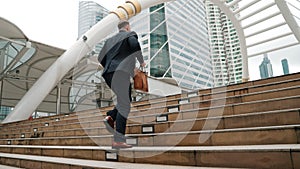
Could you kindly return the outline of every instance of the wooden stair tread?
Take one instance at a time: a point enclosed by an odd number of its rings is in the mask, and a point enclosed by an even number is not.
[[[300,124],[295,124],[291,125],[287,125],[271,126],[249,127],[241,128],[221,129],[212,129],[197,131],[186,131],[172,132],[156,133],[152,133],[146,134],[148,133],[140,134],[128,134],[126,135],[130,137],[133,136],[139,136],[158,135],[171,135],[184,134],[188,133],[190,134],[207,133],[211,133],[230,132],[242,132],[251,131],[270,130],[276,130],[289,129],[293,129],[300,128]],[[37,139],[42,139],[69,138],[85,138],[92,137],[96,138],[97,137],[102,138],[109,137],[112,135],[103,135],[99,136],[80,136],[54,137],[49,137],[29,138],[25,138],[5,139],[0,139],[1,140],[16,140]]]
[[[25,160],[34,161],[38,161],[52,163],[65,164],[75,166],[91,167],[96,168],[117,169],[233,169],[235,168],[213,167],[207,167],[185,166],[168,165],[150,164],[137,163],[115,162],[105,161],[89,160],[81,159],[54,157],[50,157],[31,155],[12,154],[6,153],[0,153],[0,157],[12,158]],[[12,168],[6,168],[9,169],[18,169],[14,167]]]
[[[120,149],[120,151],[296,151],[300,151],[300,144],[270,144],[268,145],[248,145],[226,146],[133,146],[132,148],[126,149]],[[112,150],[111,146],[59,146],[37,145],[0,145],[0,148],[19,148],[40,149],[61,149],[82,150]]]

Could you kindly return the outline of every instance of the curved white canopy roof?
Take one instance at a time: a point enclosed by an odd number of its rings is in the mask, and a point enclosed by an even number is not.
[[[30,40],[16,25],[5,19],[0,17],[0,51],[2,50],[5,54],[0,56],[9,60],[9,63],[0,70],[0,78],[2,82],[1,97],[1,106],[15,107],[16,105],[36,81],[65,51],[65,50]],[[88,71],[86,68],[93,69],[96,67],[85,67],[85,68],[68,74],[64,76],[61,92],[61,112],[70,112],[69,107],[69,94],[72,84],[71,80],[75,73],[79,74]],[[57,88],[55,86],[48,96],[43,101],[36,110],[44,112],[56,112],[57,94]],[[26,42],[31,42],[31,48],[26,48]]]

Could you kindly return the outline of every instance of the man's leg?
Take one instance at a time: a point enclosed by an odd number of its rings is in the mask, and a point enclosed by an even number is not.
[[[114,107],[114,109],[107,112],[106,114],[107,116],[111,116],[113,120],[114,121],[115,121],[118,113],[118,111],[116,107]]]
[[[118,111],[117,112],[116,106],[114,109],[107,112],[106,115],[107,115],[104,120],[104,123],[108,131],[113,134],[115,133],[114,128],[114,122],[115,122]],[[103,75],[103,77],[105,81],[110,88],[112,88],[111,86],[113,75],[114,77],[114,72],[110,73],[108,73]]]
[[[118,72],[115,72],[113,77],[111,87],[112,85],[112,89],[117,96],[117,103],[116,107],[118,111],[116,118],[116,133],[114,137],[114,141],[117,142],[124,142],[126,141],[125,136],[127,120],[128,115],[130,111],[131,94],[130,92],[129,94],[131,85],[130,84],[130,75],[127,73],[120,71],[116,71]]]

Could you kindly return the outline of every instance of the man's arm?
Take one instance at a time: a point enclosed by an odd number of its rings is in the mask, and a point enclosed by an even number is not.
[[[128,37],[128,42],[130,47],[134,53],[134,54],[142,67],[145,67],[146,65],[146,63],[144,61],[140,45],[138,41],[138,37],[136,33],[135,32],[131,32],[131,36]]]

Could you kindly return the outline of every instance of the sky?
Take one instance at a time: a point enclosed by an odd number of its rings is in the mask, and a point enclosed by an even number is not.
[[[1,0],[0,11],[0,16],[10,21],[19,27],[30,40],[39,42],[64,49],[68,49],[77,39],[78,29],[78,8],[79,0]],[[283,72],[280,59],[287,58],[290,68],[290,73],[300,72],[300,46],[299,46],[288,48],[290,49],[277,52],[269,53],[268,56],[273,66],[274,76],[282,75]],[[263,56],[257,56],[255,57],[249,58],[249,68],[250,80],[260,79],[259,69],[259,65],[262,61]],[[114,10],[119,5],[123,4],[126,0],[94,0],[94,1],[110,10]]]
[[[1,0],[0,11],[0,16],[10,21],[19,27],[29,39],[64,49],[68,49],[77,39],[78,33],[78,10],[79,0]],[[110,10],[114,10],[117,6],[123,4],[126,0],[94,0],[99,4],[105,7]]]

